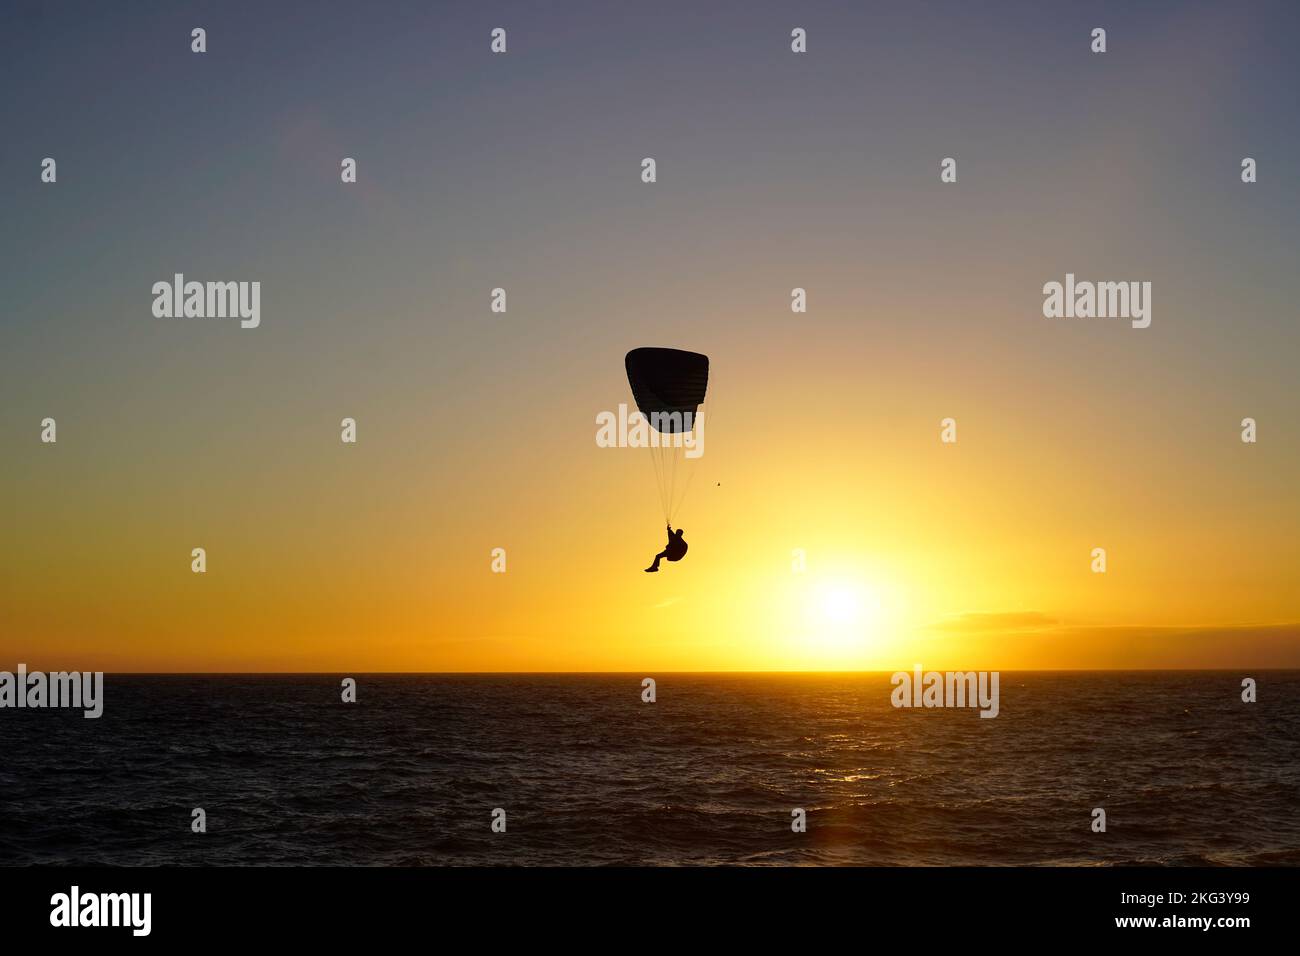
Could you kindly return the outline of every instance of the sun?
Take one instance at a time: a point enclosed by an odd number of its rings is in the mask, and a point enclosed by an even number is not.
[[[853,624],[862,617],[862,601],[860,592],[846,586],[832,586],[823,589],[820,598],[820,612],[825,619],[836,624]]]
[[[833,580],[818,583],[806,594],[802,642],[805,649],[826,665],[845,664],[866,652],[879,637],[881,618],[880,600],[875,592],[863,583],[854,581]]]
[[[890,570],[875,563],[848,558],[820,571],[795,573],[774,585],[758,604],[756,624],[770,635],[765,664],[776,669],[807,671],[858,671],[890,667],[910,623],[907,594]]]

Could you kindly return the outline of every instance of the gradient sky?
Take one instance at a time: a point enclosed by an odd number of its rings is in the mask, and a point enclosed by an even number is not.
[[[0,668],[233,671],[560,670],[1300,666],[1300,434],[1297,417],[1300,20],[1295,4],[832,3],[7,4],[0,16],[0,198],[3,547],[0,551]],[[696,349],[713,358],[707,451],[679,517],[692,551],[655,577],[641,573],[664,534],[646,451],[595,447],[595,413],[630,400],[621,357],[641,344]],[[178,272],[195,279],[262,281],[262,324],[153,318],[151,285]],[[1082,279],[1151,281],[1153,324],[1042,317],[1042,285],[1070,271]],[[1091,27],[1108,28],[1110,53],[1089,53]],[[789,53],[791,27],[809,30],[809,54]],[[360,183],[339,183],[341,157],[358,159]],[[509,30],[509,54],[487,52],[494,26]],[[342,417],[359,420],[359,444],[339,443]],[[191,27],[207,28],[209,53],[189,53]],[[1259,183],[1239,182],[1241,157],[1259,160]],[[958,184],[938,182],[942,157],[957,157]],[[209,573],[190,573],[190,548],[207,548]],[[809,314],[789,311],[792,287],[808,289]],[[494,286],[508,289],[509,313],[488,312]],[[1108,549],[1109,573],[1090,573],[1091,548]],[[957,419],[959,443],[939,443],[939,421]],[[1238,440],[1244,416],[1259,421],[1258,445]],[[39,443],[44,416],[58,419],[58,444]],[[43,157],[58,160],[58,184],[39,183]],[[659,182],[639,182],[643,156],[657,158]],[[490,573],[491,548],[507,548],[508,573]],[[793,548],[807,551],[807,573],[791,574]]]

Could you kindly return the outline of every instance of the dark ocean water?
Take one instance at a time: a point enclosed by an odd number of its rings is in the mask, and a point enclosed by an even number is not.
[[[1186,673],[1002,674],[1000,717],[980,720],[977,710],[894,710],[887,676],[658,675],[658,703],[640,703],[640,676],[362,676],[357,704],[343,705],[335,677],[107,677],[105,716],[95,721],[69,711],[0,711],[0,864],[880,864],[1300,864],[1300,672],[1259,672],[1259,703],[1240,702],[1240,673]],[[808,833],[791,833],[790,810],[808,810]],[[1107,810],[1108,833],[1090,832],[1091,810]],[[190,832],[191,809],[207,811],[208,833]],[[507,832],[490,832],[494,807],[507,810]]]

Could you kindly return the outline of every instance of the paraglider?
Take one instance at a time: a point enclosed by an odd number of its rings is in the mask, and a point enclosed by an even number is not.
[[[703,354],[670,348],[638,348],[626,353],[625,364],[629,383],[638,409],[649,423],[654,438],[649,447],[668,535],[668,543],[645,571],[658,572],[660,560],[680,561],[687,551],[682,529],[673,532],[672,519],[688,492],[693,473],[678,485],[683,459],[696,456],[683,453],[689,437],[702,438],[704,419],[698,408],[705,400],[709,376],[709,358]]]
[[[666,559],[671,562],[679,561],[684,557],[688,549],[688,545],[684,540],[684,529],[678,529],[675,533],[669,524],[667,528],[668,536],[668,542],[664,550],[656,555],[651,566],[645,569],[646,572],[658,572],[660,560]]]

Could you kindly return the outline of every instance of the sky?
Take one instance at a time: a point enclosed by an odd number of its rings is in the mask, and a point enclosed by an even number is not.
[[[1296,238],[1300,13],[1289,3],[719,3],[17,4],[0,12],[0,252],[6,267],[0,291],[0,667],[122,671],[558,671],[1300,667]],[[596,414],[631,401],[622,356],[636,346],[681,347],[711,356],[705,451],[677,517],[691,551],[655,576],[642,573],[665,535],[648,451],[596,447]],[[261,282],[261,324],[154,317],[151,286],[180,272],[190,279]],[[1152,283],[1152,323],[1043,317],[1043,284],[1065,278]],[[342,157],[357,159],[358,183],[340,183]],[[507,54],[489,52],[492,28],[507,29]],[[208,53],[189,51],[193,27],[207,29]],[[1244,156],[1258,160],[1259,182],[1240,182]],[[807,29],[808,53],[790,52],[792,28]],[[357,444],[340,442],[342,418],[357,420]],[[42,158],[57,159],[57,183],[40,182]],[[944,157],[957,159],[957,183],[939,181]],[[1242,418],[1258,421],[1258,442],[1241,442]],[[791,313],[794,287],[807,289],[808,312]],[[495,287],[507,289],[507,313],[489,311]],[[1089,51],[1096,26],[1107,29],[1107,53]],[[39,440],[44,417],[57,420],[57,443]],[[642,158],[656,158],[657,182],[641,182]],[[952,417],[958,441],[940,442],[940,421]],[[190,571],[194,547],[206,549],[207,572]],[[492,549],[506,549],[506,573],[492,572]]]

